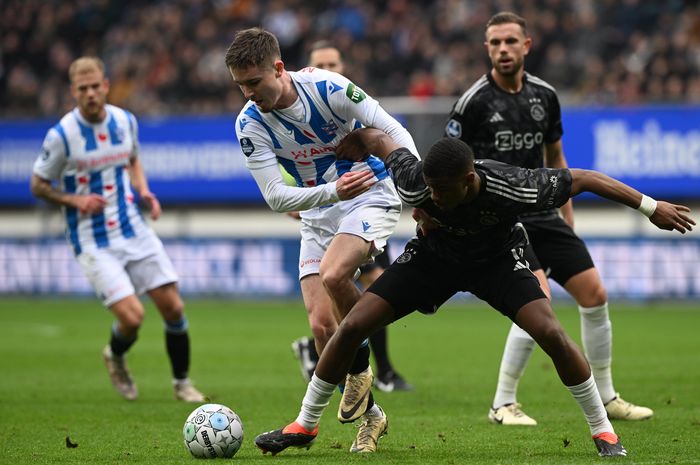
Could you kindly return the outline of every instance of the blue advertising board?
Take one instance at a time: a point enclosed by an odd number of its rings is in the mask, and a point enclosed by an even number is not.
[[[669,107],[591,108],[568,108],[563,111],[564,136],[563,141],[565,153],[570,167],[595,169],[615,177],[652,196],[662,198],[700,198],[700,107],[677,106]],[[207,203],[234,204],[263,202],[257,186],[245,166],[245,160],[235,136],[233,115],[215,117],[184,117],[140,120],[141,157],[153,191],[157,193],[162,203],[195,204]],[[28,188],[28,182],[33,162],[39,152],[44,135],[56,121],[41,120],[25,122],[0,121],[0,206],[28,205],[34,202]],[[408,128],[415,132],[421,128]]]

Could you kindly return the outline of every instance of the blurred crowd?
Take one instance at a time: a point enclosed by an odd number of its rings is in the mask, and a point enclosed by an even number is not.
[[[526,60],[526,69],[555,86],[566,104],[700,103],[700,7],[698,1],[586,0],[497,0],[490,2],[474,0],[331,0],[327,1],[307,0],[0,0],[0,117],[56,116],[73,106],[68,89],[67,70],[72,60],[81,55],[98,55],[105,61],[111,84],[110,101],[142,115],[234,113],[244,103],[240,91],[233,85],[224,64],[224,54],[237,29],[261,25],[278,36],[287,70],[303,68],[309,46],[318,39],[331,39],[344,53],[350,77],[373,96],[458,96],[489,67],[483,44],[485,23],[493,13],[506,9],[525,16],[534,46]]]

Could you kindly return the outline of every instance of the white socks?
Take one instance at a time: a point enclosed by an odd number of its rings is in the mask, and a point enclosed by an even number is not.
[[[567,388],[572,394],[574,398],[582,409],[589,426],[592,436],[605,432],[615,432],[607,417],[607,413],[599,395],[592,375],[589,379],[578,385],[572,386],[567,386]]]
[[[507,404],[515,403],[518,383],[523,373],[534,348],[535,342],[528,333],[515,324],[513,324],[508,335],[499,371],[499,375],[496,393],[493,402],[493,407],[497,408]]]
[[[314,373],[307,387],[306,393],[302,402],[302,407],[296,421],[298,423],[307,430],[312,431],[318,424],[324,410],[328,405],[332,395],[337,386],[336,384],[328,383],[320,379]]]
[[[600,306],[586,308],[579,306],[579,310],[581,317],[581,334],[584,352],[591,367],[592,373],[603,403],[606,403],[615,398],[616,392],[613,386],[611,370],[612,352],[612,330],[608,312],[608,306],[607,302]]]

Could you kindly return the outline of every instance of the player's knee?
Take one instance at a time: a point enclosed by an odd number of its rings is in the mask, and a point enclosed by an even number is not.
[[[586,308],[597,307],[604,305],[607,301],[608,297],[607,292],[604,286],[599,279],[598,282],[584,293],[577,299],[577,303],[581,306]]]
[[[311,320],[310,323],[310,328],[314,337],[315,338],[320,341],[328,341],[332,337],[335,332],[337,325],[337,323],[329,321],[319,320]]]
[[[144,313],[143,309],[134,308],[130,311],[123,314],[119,317],[120,329],[123,334],[128,335],[135,335],[138,331],[143,322],[144,318]]]
[[[342,272],[342,270],[336,267],[322,267],[320,271],[320,276],[325,288],[332,294],[336,290],[340,288],[346,282],[352,278],[346,274]]]
[[[336,332],[336,336],[343,346],[356,347],[369,336],[368,332],[360,320],[356,318],[346,318],[341,323]]]
[[[542,328],[537,341],[544,351],[550,355],[560,353],[568,348],[569,343],[570,340],[561,325],[557,324],[548,324]]]
[[[165,306],[161,309],[161,314],[164,320],[169,321],[177,321],[181,320],[184,315],[184,304],[180,299],[179,302],[173,302],[172,304]]]

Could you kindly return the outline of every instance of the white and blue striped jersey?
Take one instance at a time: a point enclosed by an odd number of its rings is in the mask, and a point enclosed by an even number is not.
[[[330,204],[338,200],[335,183],[339,176],[349,171],[371,169],[377,180],[391,182],[382,160],[373,156],[363,161],[355,163],[336,159],[335,149],[339,142],[354,129],[362,125],[383,130],[402,146],[406,147],[417,156],[417,149],[408,131],[382,109],[379,103],[342,75],[325,70],[309,67],[297,72],[288,72],[299,98],[290,108],[263,113],[251,100],[243,107],[236,121],[236,129],[241,149],[246,157],[247,166],[255,178],[268,204],[276,211],[304,210]],[[270,168],[277,168],[278,162],[294,178],[298,187],[286,187],[278,175],[272,180]]]
[[[84,194],[97,193],[108,201],[103,211],[96,214],[83,214],[73,207],[64,207],[67,237],[77,257],[85,248],[104,248],[140,234],[145,230],[149,230],[135,204],[127,168],[131,159],[136,158],[139,153],[137,120],[130,112],[111,105],[106,105],[107,117],[101,123],[91,123],[84,119],[77,108],[67,114],[53,127],[49,130],[44,140],[41,153],[34,164],[33,173],[44,179],[58,181],[62,190],[67,193]]]

